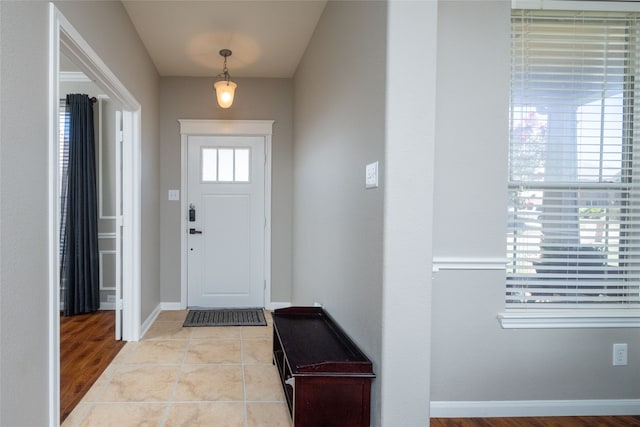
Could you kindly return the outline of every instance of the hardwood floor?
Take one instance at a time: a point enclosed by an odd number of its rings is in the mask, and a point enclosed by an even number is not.
[[[507,418],[473,418],[457,419],[437,418],[431,419],[430,427],[636,427],[640,426],[640,416],[628,416],[588,417],[584,416],[582,417],[529,417]]]
[[[95,313],[68,317],[61,316],[60,322],[60,404],[61,424],[110,363],[124,345],[125,341],[115,341],[115,320],[113,311],[99,311]]]

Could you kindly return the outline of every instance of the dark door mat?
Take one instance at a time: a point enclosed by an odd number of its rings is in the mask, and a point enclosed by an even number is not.
[[[262,308],[255,309],[226,309],[204,310],[190,310],[182,327],[226,326],[265,326],[267,325]]]

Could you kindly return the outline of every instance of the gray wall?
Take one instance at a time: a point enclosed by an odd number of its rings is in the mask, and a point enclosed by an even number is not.
[[[159,158],[160,154],[158,129],[159,91],[159,77],[152,62],[121,3],[110,1],[74,2],[60,1],[56,5],[64,15],[141,105],[142,137],[141,145],[142,173],[141,207],[142,211],[141,286],[141,318],[143,322],[160,303],[160,216],[158,211],[159,199]]]
[[[48,426],[49,331],[48,246],[48,49],[49,7],[47,2],[3,2],[1,3],[0,34],[1,43],[0,88],[2,95],[0,106],[0,233],[2,237],[0,245],[0,393],[2,400],[0,411],[0,426]],[[120,2],[59,2],[60,9],[102,59],[142,104],[143,198],[142,310],[143,320],[159,302],[158,201],[158,148],[157,139],[158,77]]]
[[[433,294],[432,369],[431,398],[435,401],[460,401],[562,399],[640,399],[640,329],[567,329],[503,330],[495,317],[504,309],[505,271],[483,271],[455,270],[440,272],[435,276]],[[437,126],[434,243],[434,256],[472,259],[505,258],[506,193],[509,90],[509,34],[510,2],[457,2],[441,2],[439,9]],[[629,346],[629,366],[612,368],[612,343],[627,342]]]
[[[161,286],[163,302],[180,302],[180,201],[168,201],[167,194],[168,189],[180,189],[180,173],[181,163],[179,119],[215,119],[238,120],[242,119],[275,120],[273,127],[272,151],[272,302],[291,302],[292,225],[292,83],[290,79],[237,79],[238,86],[233,106],[228,109],[222,109],[216,103],[212,78],[166,77],[161,79],[160,112],[161,151],[160,202],[161,230]]]
[[[0,123],[0,285],[0,391],[1,399],[0,426],[44,426],[48,424],[48,370],[49,312],[48,293],[48,185],[48,5],[44,2],[3,2],[0,18],[1,61],[0,68]]]
[[[384,180],[380,180],[381,188],[365,190],[365,164],[380,161],[380,177],[384,174],[385,92],[385,51],[386,6],[385,2],[329,2],[294,77],[294,207],[293,302],[299,306],[320,302],[361,348],[374,362],[374,369],[378,369],[381,352],[382,239]],[[379,382],[374,382],[372,425],[379,421]]]

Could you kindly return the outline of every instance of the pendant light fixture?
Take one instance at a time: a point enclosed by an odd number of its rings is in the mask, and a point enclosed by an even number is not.
[[[218,103],[221,108],[228,108],[232,105],[234,98],[234,94],[237,84],[231,81],[227,66],[227,58],[232,55],[232,51],[228,49],[223,49],[218,52],[219,54],[224,57],[224,65],[223,72],[216,77],[216,81],[214,84]]]

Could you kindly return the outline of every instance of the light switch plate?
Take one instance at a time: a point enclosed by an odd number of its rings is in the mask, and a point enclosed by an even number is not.
[[[372,188],[378,188],[378,161],[368,164],[366,168],[365,186],[367,189]]]
[[[168,190],[168,200],[171,201],[178,201],[179,199],[179,190],[175,189],[171,189],[173,190]]]

